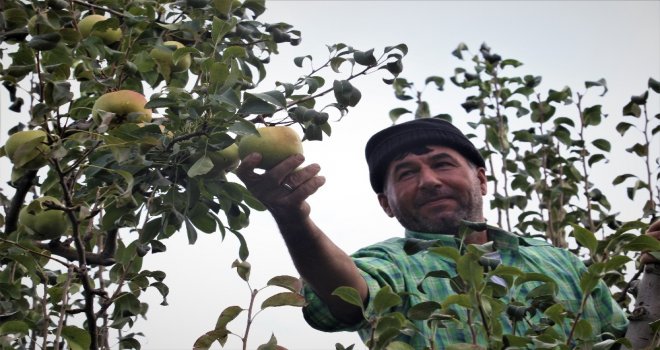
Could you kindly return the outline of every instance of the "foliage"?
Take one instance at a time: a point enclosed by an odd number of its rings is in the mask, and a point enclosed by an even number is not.
[[[328,45],[328,58],[315,68],[311,55],[297,57],[294,64],[309,71],[291,82],[281,81],[269,90],[260,86],[267,73],[269,61],[285,44],[298,45],[302,34],[287,23],[263,23],[257,19],[266,9],[264,0],[102,1],[98,2],[50,0],[46,2],[13,0],[1,2],[0,77],[12,103],[8,110],[24,115],[24,122],[8,131],[12,135],[24,129],[45,131],[46,140],[27,142],[11,153],[13,164],[11,183],[15,193],[0,196],[4,212],[0,217],[0,311],[3,347],[79,348],[108,348],[117,341],[123,349],[140,349],[139,334],[130,333],[131,328],[150,308],[140,298],[147,289],[159,291],[166,306],[169,289],[165,282],[166,272],[143,269],[142,264],[149,254],[166,252],[165,239],[184,231],[192,245],[200,232],[235,236],[240,243],[239,260],[244,263],[250,252],[240,231],[248,225],[250,211],[265,209],[242,185],[226,180],[224,175],[206,176],[214,166],[208,154],[226,148],[245,135],[256,133],[255,124],[297,126],[308,140],[320,140],[331,133],[330,112],[342,116],[359,102],[361,93],[353,84],[355,78],[383,69],[396,77],[407,49],[405,45],[386,47],[378,58],[373,49],[361,51],[344,44]],[[18,212],[28,201],[29,192],[35,197],[50,196],[61,202],[47,201],[38,209],[64,212],[70,225],[64,236],[42,242],[20,223]],[[147,102],[115,101],[121,107],[95,106],[96,99],[118,89],[131,91],[128,96],[145,95]],[[90,14],[102,14],[105,19],[87,27],[80,20]],[[341,77],[329,84],[324,76],[330,69]],[[48,160],[44,163],[27,162],[37,155]],[[111,331],[120,334],[115,341]]]
[[[246,283],[250,291],[250,301],[247,309],[235,305],[225,308],[219,316],[214,329],[206,333],[197,339],[192,348],[196,350],[209,349],[213,343],[217,341],[221,346],[225,345],[229,336],[232,335],[239,337],[242,342],[244,350],[248,348],[248,335],[255,319],[262,311],[269,307],[290,306],[301,307],[305,305],[305,299],[300,293],[302,286],[302,280],[291,276],[282,275],[271,278],[267,283],[267,285],[259,289],[253,289],[249,282],[251,266],[248,262],[236,260],[232,266],[236,268],[238,274]],[[256,299],[259,293],[270,286],[282,287],[288,291],[275,294],[265,299],[261,304],[259,311],[254,312]],[[246,327],[242,336],[227,329],[228,324],[234,320],[244,311],[247,313],[246,318]],[[268,343],[260,345],[257,349],[266,350],[285,349],[278,345],[276,337],[272,335]]]
[[[624,221],[611,205],[605,192],[606,184],[595,184],[590,176],[595,167],[608,161],[614,140],[602,138],[612,128],[603,123],[607,115],[600,104],[586,105],[586,95],[599,91],[601,97],[607,93],[606,80],[587,81],[583,91],[575,92],[569,87],[540,93],[541,77],[532,75],[517,76],[510,72],[523,64],[515,59],[504,59],[483,43],[478,53],[469,55],[468,45],[460,44],[452,54],[462,61],[470,60],[471,68],[457,67],[449,81],[470,94],[461,105],[471,119],[466,122],[476,131],[472,136],[487,161],[490,187],[495,191],[491,206],[498,214],[498,225],[521,235],[546,239],[557,247],[569,247],[577,254],[588,256],[588,271],[581,277],[580,284],[584,297],[578,310],[567,310],[555,301],[556,282],[546,276],[525,273],[515,268],[501,265],[494,268],[481,259],[484,252],[471,244],[464,252],[448,247],[435,247],[432,242],[419,247],[409,247],[409,254],[424,250],[455,262],[457,271],[430,271],[426,276],[450,279],[456,294],[448,298],[412,306],[406,316],[391,309],[402,304],[407,296],[394,294],[386,285],[373,299],[374,307],[379,311],[372,315],[364,314],[372,328],[369,349],[407,349],[403,344],[390,345],[397,335],[418,332],[409,320],[425,320],[433,330],[455,321],[458,317],[451,307],[466,309],[468,319],[457,320],[471,328],[472,343],[454,345],[456,349],[499,348],[609,348],[617,344],[631,345],[626,338],[614,339],[611,334],[602,334],[600,342],[591,338],[591,326],[581,315],[592,290],[601,278],[611,287],[614,297],[624,308],[630,306],[630,281],[625,280],[626,270],[636,253],[648,250],[659,256],[660,243],[642,233],[654,221],[660,208],[659,157],[649,146],[660,131],[660,115],[648,116],[649,93],[660,94],[660,83],[651,77],[643,94],[633,96],[617,115],[616,132],[622,136],[635,132],[636,143],[625,149],[644,165],[645,174],[610,174],[612,186],[627,184],[628,205],[641,196],[645,196],[638,220]],[[394,94],[399,100],[415,102],[417,109],[397,108],[390,111],[392,122],[409,112],[416,118],[433,117],[452,120],[449,114],[432,115],[422,90],[417,90],[412,82],[400,77],[393,81]],[[528,282],[537,284],[524,301],[506,302],[502,297],[521,284]],[[531,330],[526,335],[502,334],[501,315],[511,323],[526,322]],[[351,288],[341,288],[334,292],[349,303],[362,307],[362,302]],[[445,79],[437,75],[426,78],[425,85],[443,91]],[[495,277],[507,280],[506,288],[490,282]],[[466,223],[467,230],[483,230],[479,223]],[[427,342],[430,349],[436,348],[431,337]],[[569,246],[567,238],[570,234],[575,243]],[[477,341],[480,336],[486,338],[486,343]],[[638,279],[641,269],[632,279]]]

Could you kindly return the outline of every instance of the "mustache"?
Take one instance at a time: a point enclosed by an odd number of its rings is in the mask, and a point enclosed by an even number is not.
[[[417,206],[421,206],[427,203],[438,200],[443,199],[456,199],[455,193],[453,191],[446,189],[430,189],[419,192],[417,197],[414,200],[414,204]]]

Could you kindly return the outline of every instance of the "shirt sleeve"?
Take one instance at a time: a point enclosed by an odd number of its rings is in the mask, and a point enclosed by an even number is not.
[[[624,311],[618,304],[614,298],[611,291],[603,280],[601,279],[591,294],[591,299],[588,303],[588,313],[595,314],[596,319],[600,325],[600,329],[593,329],[596,334],[608,332],[620,337],[625,335],[629,322]],[[565,252],[572,261],[572,265],[576,267],[577,272],[577,276],[581,276],[587,269],[583,262],[576,256],[569,252]],[[579,279],[575,283],[579,283]]]
[[[370,297],[376,294],[380,289],[386,285],[390,285],[394,291],[402,290],[404,284],[400,268],[393,262],[397,261],[389,250],[382,247],[374,247],[363,248],[351,256],[360,273],[366,282],[368,289],[368,298],[365,308],[365,316],[373,315],[373,303],[370,302]],[[314,328],[325,332],[348,331],[356,331],[369,326],[366,317],[363,321],[353,325],[343,323],[335,318],[327,307],[320,299],[316,293],[308,285],[304,285],[303,290],[303,294],[308,304],[303,309],[303,315],[308,324]]]

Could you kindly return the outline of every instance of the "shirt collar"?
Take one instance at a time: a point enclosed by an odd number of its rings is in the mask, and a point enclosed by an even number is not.
[[[519,241],[518,236],[517,236],[500,228],[489,225],[487,227],[487,233],[488,241],[492,241],[496,250],[509,250],[518,251]],[[449,246],[458,247],[458,239],[453,235],[430,233],[419,232],[405,229],[405,237],[414,239],[436,241],[436,243],[442,246]]]

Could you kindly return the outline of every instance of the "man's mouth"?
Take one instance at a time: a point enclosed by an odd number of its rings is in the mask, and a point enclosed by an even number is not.
[[[417,206],[419,207],[436,204],[444,202],[448,200],[453,200],[453,197],[449,196],[433,196],[435,197],[431,197],[423,198],[417,201]]]

